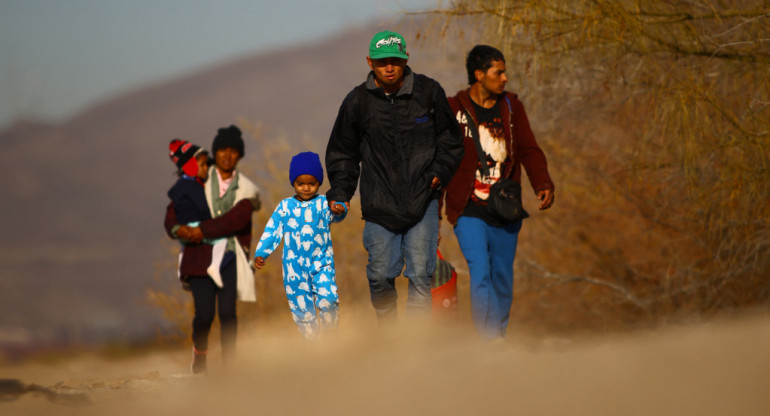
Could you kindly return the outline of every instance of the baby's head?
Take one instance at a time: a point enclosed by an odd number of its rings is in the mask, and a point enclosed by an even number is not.
[[[293,156],[290,165],[290,182],[294,189],[297,198],[304,201],[314,198],[317,194],[319,188],[323,181],[323,169],[318,154],[311,152],[303,152]]]
[[[184,174],[191,177],[196,177],[202,180],[206,180],[208,173],[208,152],[198,146],[186,141],[178,139],[173,139],[169,145],[169,155],[171,160],[177,168],[180,175]]]

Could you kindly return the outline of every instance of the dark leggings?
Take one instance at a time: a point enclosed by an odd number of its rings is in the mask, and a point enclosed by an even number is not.
[[[221,330],[221,341],[223,357],[230,357],[234,351],[237,332],[236,301],[237,297],[236,284],[237,280],[236,271],[236,261],[232,260],[220,270],[224,288],[219,289],[209,276],[189,276],[188,282],[193,295],[195,314],[192,325],[193,329],[192,336],[195,348],[199,351],[206,351],[208,347],[208,336],[216,313],[218,312]]]

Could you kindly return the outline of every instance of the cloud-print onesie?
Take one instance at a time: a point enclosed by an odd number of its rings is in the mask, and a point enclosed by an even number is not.
[[[347,213],[336,215],[329,210],[326,195],[318,195],[311,200],[301,201],[295,197],[286,198],[278,204],[266,225],[255,252],[255,257],[267,258],[278,246],[284,240],[282,265],[283,281],[289,306],[294,320],[303,336],[309,340],[319,335],[319,310],[320,314],[320,328],[331,329],[337,326],[339,305],[335,273],[334,258],[329,223],[342,221]]]

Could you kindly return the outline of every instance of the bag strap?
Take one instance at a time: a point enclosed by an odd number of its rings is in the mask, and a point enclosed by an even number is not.
[[[465,112],[467,120],[467,125],[471,132],[471,134],[474,140],[480,165],[480,168],[484,176],[489,177],[489,170],[486,159],[480,141],[478,129],[475,123],[468,110],[463,107],[463,111]]]
[[[515,152],[516,150],[514,146],[514,133],[513,118],[514,116],[512,106],[507,94],[504,91],[504,97],[506,101],[508,106],[509,120],[509,126],[510,137],[509,144],[511,149],[510,154],[511,161],[513,161]]]

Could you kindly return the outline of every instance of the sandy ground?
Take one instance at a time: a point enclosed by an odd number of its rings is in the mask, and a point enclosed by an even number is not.
[[[213,350],[208,376],[189,376],[190,351],[184,350],[151,353],[127,359],[109,361],[95,357],[83,357],[50,365],[31,363],[0,366],[0,414],[5,415],[281,415],[472,415],[770,415],[770,316],[763,316],[610,337],[576,340],[526,338],[513,333],[503,342],[481,343],[466,330],[442,330],[398,327],[388,331],[369,327],[343,328],[335,339],[312,345],[301,341],[291,327],[240,335],[238,360],[225,369]]]

